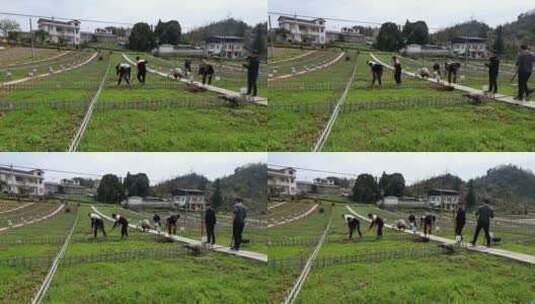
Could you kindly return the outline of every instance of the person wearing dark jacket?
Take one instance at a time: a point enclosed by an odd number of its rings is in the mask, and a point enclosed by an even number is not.
[[[205,84],[211,85],[212,78],[215,72],[215,71],[212,65],[207,62],[206,59],[203,59],[200,64],[198,73],[202,76],[202,85],[207,85]]]
[[[411,230],[413,234],[416,234],[417,230],[416,216],[415,218],[414,214],[410,214],[408,218],[409,223],[410,227]]]
[[[189,77],[189,75],[192,71],[192,61],[190,59],[186,59],[184,62],[184,71],[187,77],[188,75]]]
[[[98,230],[100,230],[104,236],[105,237],[107,237],[107,235],[104,228],[104,222],[101,216],[95,213],[89,213],[88,216],[90,217],[91,223],[91,227],[94,234],[94,238],[97,238]]]
[[[383,65],[380,65],[382,64],[371,61],[369,61],[368,64],[370,67],[372,75],[372,88],[375,84],[377,80],[377,82],[380,88],[382,85],[382,77],[384,69]]]
[[[456,240],[457,244],[462,244],[463,242],[463,237],[462,232],[466,223],[466,217],[464,207],[461,205],[459,205],[456,215],[455,220],[455,228]]]
[[[217,222],[215,210],[212,208],[211,204],[208,204],[205,213],[205,218],[204,218],[207,234],[207,243],[213,245],[216,243],[215,236],[215,231],[214,233],[216,222]]]
[[[378,240],[382,238],[383,234],[384,221],[382,218],[375,214],[368,214],[368,217],[371,221],[368,230],[369,232],[375,225],[377,228],[376,240]]]
[[[477,241],[478,236],[482,228],[484,230],[487,243],[487,247],[490,247],[491,242],[491,238],[489,232],[491,218],[495,217],[494,216],[494,211],[490,208],[488,200],[484,200],[484,205],[477,210],[475,214],[477,218],[477,223],[475,232],[473,240],[471,243],[472,246],[475,246]]]
[[[453,83],[457,83],[457,75],[459,70],[461,66],[461,64],[457,62],[451,62],[445,64],[446,70],[448,77],[448,82],[450,85],[453,81]]]
[[[112,218],[116,219],[112,228],[113,229],[118,225],[122,226],[121,227],[121,239],[128,238],[128,221],[126,218],[126,217],[116,214],[112,214]]]
[[[394,56],[392,57],[394,69],[394,78],[396,82],[397,85],[400,85],[402,81],[401,79],[402,75],[402,70],[401,63],[398,57],[396,56]]]
[[[348,214],[344,214],[342,215],[343,217],[345,222],[348,226],[349,241],[350,239],[351,241],[354,230],[357,230],[360,239],[362,236],[360,228],[360,222],[355,216]]]
[[[533,90],[528,88],[528,82],[532,74],[533,68],[533,64],[535,61],[535,54],[529,51],[528,45],[522,45],[521,49],[516,62],[517,71],[513,79],[518,75],[518,94],[515,99],[520,101],[524,100],[529,100],[529,96],[532,94]]]
[[[242,65],[247,69],[247,95],[256,96],[257,96],[257,81],[259,73],[259,71],[260,61],[258,57],[258,53],[254,50],[251,55],[247,58],[247,64]]]
[[[439,63],[434,63],[433,66],[433,70],[436,75],[440,78],[442,78],[441,68]]]
[[[424,238],[425,236],[427,238],[432,232],[433,225],[436,220],[436,218],[435,216],[431,214],[428,214],[423,217],[422,218],[424,234]]]
[[[497,81],[499,72],[500,60],[498,56],[496,54],[492,53],[491,57],[489,58],[489,62],[484,65],[487,66],[489,70],[489,86],[488,93],[496,94],[498,91],[498,86]]]
[[[180,216],[181,215],[177,214],[175,215],[170,216],[166,219],[166,223],[168,234],[170,235],[174,235],[176,234],[178,218],[179,220]]]
[[[244,229],[246,216],[247,216],[245,207],[243,205],[241,199],[236,199],[236,202],[234,206],[233,215],[234,215],[233,222],[233,246],[230,248],[233,250],[239,250],[242,242],[242,234]]]
[[[146,69],[147,62],[145,59],[141,59],[138,55],[138,57],[136,57],[137,65],[137,77],[138,81],[142,84],[146,84],[145,83],[147,68]]]
[[[158,214],[154,214],[153,217],[153,222],[155,226],[158,231],[159,232],[160,232],[161,224],[161,219],[159,215]]]

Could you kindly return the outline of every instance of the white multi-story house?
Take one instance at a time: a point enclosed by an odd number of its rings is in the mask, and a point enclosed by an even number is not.
[[[274,169],[268,168],[268,188],[270,193],[275,193],[283,195],[296,195],[297,193],[296,170],[292,168]]]
[[[460,196],[459,192],[455,190],[443,189],[433,189],[428,192],[428,203],[429,207],[434,208],[445,210],[455,210],[459,204]]]
[[[232,36],[212,36],[205,40],[205,52],[209,55],[219,56],[223,57],[232,58],[240,58],[246,56],[246,51],[245,47],[244,38],[240,37]]]
[[[191,211],[204,211],[206,207],[206,196],[204,191],[192,189],[177,189],[172,192],[172,198],[171,200],[173,205],[181,208],[185,208]]]
[[[75,45],[79,45],[81,41],[80,25],[80,21],[76,20],[68,21],[66,22],[49,19],[41,18],[37,21],[39,30],[42,30],[48,33],[49,37],[48,38],[51,42],[58,43],[62,41],[68,44]]]
[[[3,193],[15,195],[20,195],[41,196],[45,195],[44,175],[44,171],[37,169],[28,171],[15,169],[8,167],[0,167],[0,189]]]
[[[289,34],[286,38],[289,42],[295,42],[299,43],[303,42],[307,43],[320,44],[322,45],[326,43],[326,22],[323,18],[318,18],[310,20],[300,18],[292,17],[282,16],[278,18],[279,28],[286,30]]]
[[[467,56],[470,58],[478,59],[483,58],[488,58],[489,52],[487,46],[487,40],[483,38],[475,37],[466,37],[462,36],[453,38],[450,42],[450,50],[454,55],[461,56]]]

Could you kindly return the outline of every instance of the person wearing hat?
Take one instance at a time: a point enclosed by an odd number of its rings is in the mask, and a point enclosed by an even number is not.
[[[247,59],[247,64],[242,65],[247,69],[247,95],[256,96],[257,96],[257,81],[259,73],[259,68],[260,62],[258,57],[258,53],[255,49]]]

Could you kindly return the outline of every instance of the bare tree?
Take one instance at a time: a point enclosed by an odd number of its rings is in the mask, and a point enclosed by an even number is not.
[[[7,37],[9,32],[16,31],[20,31],[20,25],[17,21],[10,19],[0,19],[0,33],[1,31],[3,37]]]

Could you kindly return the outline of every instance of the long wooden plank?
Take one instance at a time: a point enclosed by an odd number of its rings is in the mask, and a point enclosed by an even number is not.
[[[264,254],[250,251],[243,250],[235,251],[237,250],[232,250],[228,247],[223,246],[215,244],[217,245],[207,247],[207,248],[214,251],[231,255],[250,259],[261,262],[266,263],[268,262],[268,256]],[[163,233],[159,231],[151,229],[147,229],[145,232],[156,235],[163,235],[167,238],[180,242],[195,246],[203,246],[202,242],[184,237],[175,235],[170,235],[167,233]],[[114,221],[114,219],[100,212],[95,206],[91,206],[93,211],[101,216],[105,219],[109,221]],[[139,229],[141,228],[133,224],[129,224],[129,227],[135,229]]]
[[[27,225],[32,224],[45,220],[54,216],[62,210],[65,206],[63,203],[62,205],[61,205],[51,213],[40,218],[35,219],[30,221],[25,222],[16,224],[14,225],[0,228],[0,232],[6,231],[6,230],[14,228],[19,228]]]
[[[493,248],[489,248],[482,246],[472,246],[464,243],[463,247],[469,250],[492,255],[506,258],[529,264],[535,265],[535,256],[510,251],[506,250]],[[426,236],[431,240],[439,242],[448,245],[452,245],[457,243],[453,240],[433,235]],[[346,205],[347,210],[356,216],[368,222],[371,222],[368,218],[361,215],[353,210],[351,207]],[[391,225],[385,224],[385,227],[399,231]],[[406,233],[413,234],[413,232],[408,230],[400,230]],[[421,232],[417,232],[417,235],[424,237],[424,234]]]
[[[271,228],[273,227],[282,225],[290,223],[301,219],[309,215],[315,211],[318,208],[319,204],[315,204],[315,205],[305,212],[299,215],[292,218],[288,219],[272,224],[268,224],[267,227],[267,228]]]
[[[276,81],[290,78],[314,72],[320,70],[325,69],[335,64],[344,57],[346,53],[345,52],[341,52],[338,56],[331,61],[314,67],[307,70],[302,71],[290,74],[281,75],[276,77],[268,78],[268,81]]]
[[[0,214],[3,214],[13,212],[32,205],[36,203],[30,202],[30,203],[26,203],[18,207],[10,209],[3,211],[0,212]]]

